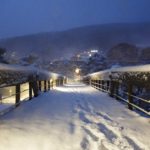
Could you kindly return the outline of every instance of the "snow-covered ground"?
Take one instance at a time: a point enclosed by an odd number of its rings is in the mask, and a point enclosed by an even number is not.
[[[38,97],[21,105],[17,108],[11,112],[5,115],[0,117],[0,150],[69,150],[150,150],[150,141],[149,143],[150,135],[150,122],[149,118],[142,117],[136,113],[129,110],[123,105],[105,94],[96,90],[91,87],[86,86],[82,84],[70,84],[63,87],[58,87],[51,91],[44,94],[42,94]]]

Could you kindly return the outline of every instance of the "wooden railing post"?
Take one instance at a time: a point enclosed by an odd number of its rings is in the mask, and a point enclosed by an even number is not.
[[[67,77],[65,80],[65,84],[67,84]]]
[[[113,80],[111,80],[110,83],[110,94],[108,94],[112,97],[114,97],[115,85]]]
[[[48,90],[50,90],[50,80],[48,80]]]
[[[30,81],[29,83],[29,100],[33,99],[32,98],[32,85]]]
[[[44,92],[48,91],[47,90],[47,83],[45,79],[44,81]]]
[[[97,83],[98,83],[97,87],[98,85],[98,90],[100,90],[100,81],[99,79]]]
[[[17,84],[16,87],[16,107],[19,106],[20,102],[20,84]]]
[[[102,87],[102,91],[105,90],[104,85],[104,80],[101,80]]]
[[[61,86],[61,79],[59,79],[59,86]]]
[[[38,85],[37,81],[32,81],[34,82],[31,82],[34,95],[34,97],[37,97],[39,94]]]
[[[59,86],[59,79],[57,79],[57,86]]]
[[[41,92],[41,81],[39,81],[39,89]]]
[[[62,86],[62,77],[60,80],[60,86]]]
[[[115,97],[118,101],[119,100],[119,96],[118,98],[119,94],[119,81],[116,81],[115,84]]]
[[[53,90],[54,85],[54,81],[52,81],[51,83],[51,87]]]
[[[61,85],[65,84],[64,83],[64,79],[62,77],[61,79]]]
[[[89,79],[89,84],[91,87],[91,79]]]
[[[63,84],[67,84],[65,82],[65,77],[63,80]]]
[[[57,78],[55,81],[55,85],[57,88]]]
[[[133,108],[131,104],[133,103],[133,97],[131,96],[133,91],[132,92],[133,88],[133,85],[129,83],[128,86],[128,100],[129,104],[128,102],[128,108],[131,110],[133,110]]]
[[[58,86],[60,86],[60,79],[58,79]]]
[[[107,81],[107,91],[109,91],[109,87],[110,83],[111,82]]]
[[[62,77],[60,80],[60,86],[62,86]]]
[[[65,78],[63,78],[63,86],[65,83]]]
[[[101,91],[102,89],[102,80],[99,80],[99,85]]]

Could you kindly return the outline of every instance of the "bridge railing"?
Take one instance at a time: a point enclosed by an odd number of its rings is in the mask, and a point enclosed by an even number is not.
[[[0,115],[4,114],[14,108],[18,106],[24,101],[30,100],[34,97],[37,97],[40,93],[48,91],[52,89],[56,86],[60,86],[66,83],[66,77],[58,74],[52,73],[46,71],[34,69],[30,69],[25,67],[21,68],[13,68],[9,66],[6,67],[1,69],[0,70]]]
[[[137,110],[142,112],[150,116],[150,67],[149,65],[145,65],[134,68],[136,67],[124,67],[116,69],[113,69],[102,71],[95,73],[89,74],[83,78],[83,81],[87,84],[99,90],[107,93],[112,97],[119,101],[125,102],[130,110]],[[140,68],[142,67],[143,69]]]

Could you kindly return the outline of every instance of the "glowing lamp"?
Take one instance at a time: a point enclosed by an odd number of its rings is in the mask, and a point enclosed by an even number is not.
[[[78,68],[76,68],[75,71],[76,74],[79,74],[80,73],[80,69]]]

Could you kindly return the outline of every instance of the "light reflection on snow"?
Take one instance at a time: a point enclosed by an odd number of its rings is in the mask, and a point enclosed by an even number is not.
[[[87,86],[86,85],[81,83],[76,83],[78,84],[65,84],[64,86],[60,87],[55,87],[55,90],[63,92],[69,93],[73,92],[73,88],[80,88],[82,89],[79,89],[83,91],[84,89],[83,88]]]
[[[56,87],[55,90],[68,93],[72,92],[72,90],[68,88],[62,87]]]
[[[65,87],[85,87],[86,85],[81,83],[79,84],[67,84],[63,86]]]

